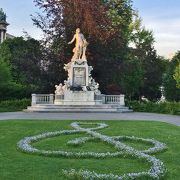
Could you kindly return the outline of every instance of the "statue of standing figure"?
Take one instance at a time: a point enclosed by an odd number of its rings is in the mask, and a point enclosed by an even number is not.
[[[80,28],[77,28],[76,31],[76,33],[73,38],[68,44],[72,44],[76,39],[76,44],[74,50],[73,48],[73,52],[74,54],[72,59],[74,59],[72,60],[79,59],[86,60],[86,51],[88,44],[88,43],[85,38],[83,34],[81,33]]]

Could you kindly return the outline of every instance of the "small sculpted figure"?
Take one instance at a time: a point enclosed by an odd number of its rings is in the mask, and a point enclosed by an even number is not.
[[[64,86],[62,87],[64,92],[68,90],[67,89],[69,88],[69,82],[65,80],[64,81]]]
[[[101,93],[99,89],[99,83],[96,83],[95,87],[94,85],[94,90],[96,91],[94,91],[96,95],[100,95]]]
[[[58,95],[63,95],[64,93],[63,87],[61,82],[59,85],[55,85],[56,91],[55,89],[55,94]]]

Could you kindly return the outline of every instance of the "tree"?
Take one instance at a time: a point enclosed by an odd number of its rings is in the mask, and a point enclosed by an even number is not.
[[[173,76],[176,68],[178,66],[180,62],[180,52],[177,52],[176,54],[170,62],[168,63],[166,71],[164,75],[163,82],[163,83],[165,90],[165,95],[167,100],[172,101],[179,101],[180,99],[180,88],[179,90],[176,86],[176,81]]]
[[[100,88],[103,93],[128,93],[129,97],[141,96],[145,96],[151,100],[155,100],[160,97],[160,92],[159,88],[162,84],[162,75],[164,71],[164,63],[162,58],[157,56],[154,46],[155,41],[152,32],[143,27],[137,12],[132,9],[132,0],[93,0],[89,1],[85,0],[68,0],[50,1],[34,0],[35,4],[43,10],[44,14],[39,14],[33,18],[34,23],[37,27],[41,28],[45,35],[43,42],[44,47],[43,56],[43,64],[46,64],[47,73],[51,83],[47,84],[52,90],[55,83],[62,82],[66,77],[63,69],[64,63],[69,62],[72,55],[71,50],[72,47],[67,45],[67,43],[73,35],[76,28],[79,27],[85,35],[89,43],[88,50],[88,58],[89,64],[94,66],[93,76],[95,77],[96,81],[100,83]],[[128,48],[129,43],[134,43],[135,48]],[[132,91],[130,94],[130,86]]]
[[[56,62],[56,67],[60,67],[56,72],[55,70],[52,79],[58,83],[58,74],[64,74],[63,65],[71,59],[71,48],[66,45],[74,33],[75,29],[78,27],[83,31],[89,43],[88,50],[88,58],[89,64],[94,66],[94,72],[93,74],[95,78],[101,85],[101,90],[105,91],[110,84],[117,84],[119,80],[117,77],[119,77],[121,65],[125,55],[125,50],[127,47],[127,36],[129,29],[129,23],[131,22],[132,14],[131,1],[127,0],[123,0],[119,1],[113,0],[108,1],[104,0],[93,0],[89,1],[85,0],[72,0],[50,1],[47,2],[39,0],[34,0],[35,4],[45,12],[44,14],[38,14],[38,16],[32,18],[36,26],[42,29],[45,34],[44,45],[47,49],[45,51],[47,52],[43,60],[47,62],[49,70],[53,67]],[[47,57],[56,57],[55,60]]]
[[[140,96],[139,91],[140,93],[140,89],[143,85],[143,79],[144,71],[143,71],[141,62],[137,59],[129,58],[131,60],[126,61],[123,65],[124,66],[123,68],[122,81],[123,93],[124,91],[129,99],[136,98]]]
[[[1,59],[0,60],[0,87],[1,89],[9,83],[12,79],[9,65],[6,63]]]
[[[5,92],[7,92],[7,87],[9,87],[9,84],[10,86],[12,80],[11,71],[10,65],[1,58],[0,59],[0,100],[5,99],[6,99],[6,95]]]
[[[137,14],[135,20],[131,25],[130,28],[132,29],[132,33],[130,38],[130,42],[133,43],[132,53],[137,60],[141,62],[142,67],[144,75],[143,74],[144,78],[139,94],[140,96],[144,96],[151,100],[155,100],[160,97],[160,89],[159,89],[162,83],[162,76],[164,72],[165,68],[164,63],[164,59],[158,56],[154,47],[154,43],[155,41],[153,36],[153,32],[148,30],[144,27],[142,25],[140,17]]]
[[[39,42],[33,39],[24,40],[21,36],[17,38],[11,39],[6,40],[0,47],[0,59],[9,64],[10,66],[13,81],[19,84],[26,85],[30,85],[30,84],[38,86],[40,84],[41,78],[40,80],[42,66],[41,68],[41,56],[42,56]]]
[[[40,44],[39,42],[31,38],[25,40],[21,37],[17,37],[19,38],[9,39],[3,42],[0,46],[0,85],[1,83],[0,99],[11,99],[15,98],[19,99],[21,98],[30,97],[31,93],[35,93],[36,91],[42,87],[43,87],[42,76],[44,76],[45,72],[41,62],[41,56],[42,56]],[[4,84],[3,88],[2,84]],[[4,83],[1,82],[3,81]]]
[[[175,72],[173,76],[176,81],[177,85],[176,83],[177,88],[180,88],[180,63],[179,63],[176,68],[175,71]]]

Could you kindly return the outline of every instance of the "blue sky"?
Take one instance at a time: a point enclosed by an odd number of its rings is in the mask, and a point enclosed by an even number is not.
[[[143,24],[147,29],[153,30],[156,41],[155,46],[157,50],[159,55],[168,56],[180,49],[180,0],[134,0],[134,7],[139,10],[139,13],[143,20]],[[39,39],[41,35],[41,31],[34,26],[31,20],[30,14],[35,14],[38,10],[34,5],[32,0],[0,0],[0,7],[2,7],[7,14],[8,17],[7,20],[10,24],[8,28],[8,33],[12,34],[16,36],[20,36],[23,35],[23,30],[27,31],[32,37]]]

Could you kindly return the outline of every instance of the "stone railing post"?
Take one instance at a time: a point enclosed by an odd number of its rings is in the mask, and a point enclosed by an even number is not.
[[[32,94],[32,99],[31,104],[32,106],[36,105],[36,94]]]
[[[105,96],[106,95],[102,94],[102,104],[106,104],[106,101]]]
[[[125,100],[124,97],[126,96],[121,94],[120,97],[120,104],[121,106],[125,106]]]
[[[54,104],[54,94],[50,94],[49,101],[50,104]]]

